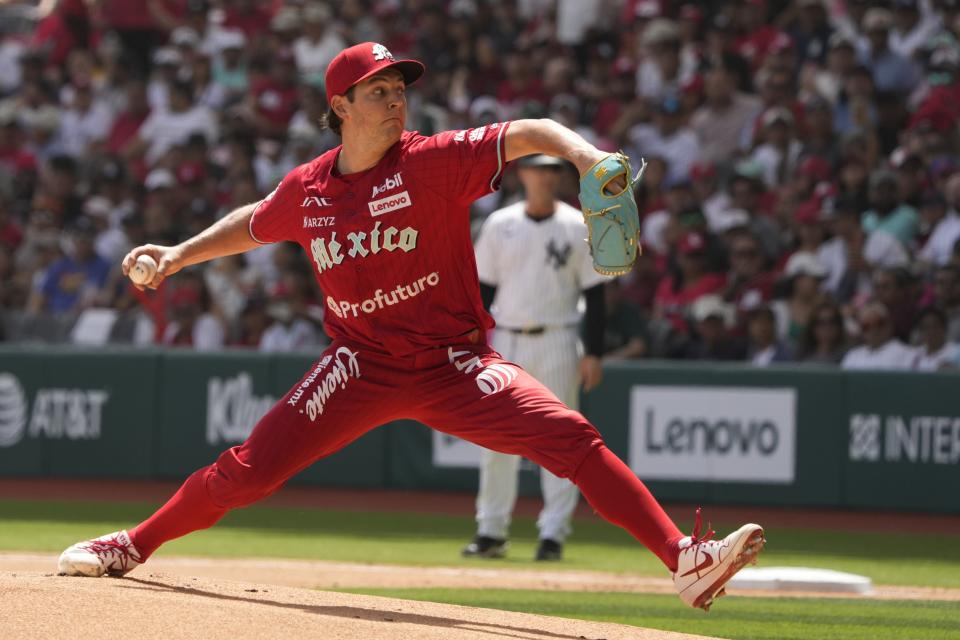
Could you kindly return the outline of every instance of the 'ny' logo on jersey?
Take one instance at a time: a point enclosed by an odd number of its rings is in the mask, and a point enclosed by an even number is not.
[[[381,44],[373,44],[372,51],[373,57],[375,61],[379,61],[387,59],[394,61],[395,59],[391,52],[387,48]]]
[[[557,245],[552,237],[547,244],[546,248],[547,252],[547,263],[551,265],[556,270],[563,268],[567,263],[573,247],[568,243],[561,246]]]

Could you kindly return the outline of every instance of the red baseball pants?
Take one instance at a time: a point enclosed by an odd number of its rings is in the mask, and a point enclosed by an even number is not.
[[[247,441],[222,453],[215,463],[192,474],[167,504],[130,532],[132,540],[145,559],[163,543],[199,529],[210,527],[230,509],[247,505],[275,492],[295,473],[342,448],[376,426],[399,419],[415,419],[434,428],[500,452],[524,456],[558,476],[572,479],[598,514],[629,531],[674,571],[680,532],[646,488],[620,459],[606,448],[598,432],[581,414],[566,407],[543,385],[485,345],[454,346],[399,359],[352,343],[336,342],[328,347],[312,369],[259,421]]]

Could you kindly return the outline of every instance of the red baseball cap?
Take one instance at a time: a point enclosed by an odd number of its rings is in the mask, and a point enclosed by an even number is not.
[[[820,201],[816,197],[800,204],[795,211],[794,218],[798,224],[818,224],[822,219],[822,209]]]
[[[381,44],[372,42],[364,42],[343,50],[332,60],[327,69],[325,77],[325,83],[328,105],[334,95],[344,95],[350,87],[386,68],[395,68],[401,73],[407,85],[412,84],[424,73],[425,67],[421,62],[409,59],[397,61],[387,48]]]

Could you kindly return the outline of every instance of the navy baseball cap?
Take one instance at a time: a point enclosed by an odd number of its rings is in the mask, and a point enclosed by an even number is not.
[[[327,69],[325,77],[325,86],[328,105],[334,95],[344,95],[349,88],[387,68],[394,68],[402,74],[405,84],[411,84],[421,77],[426,68],[421,62],[411,59],[397,60],[383,44],[371,42],[364,42],[343,50],[332,60]]]

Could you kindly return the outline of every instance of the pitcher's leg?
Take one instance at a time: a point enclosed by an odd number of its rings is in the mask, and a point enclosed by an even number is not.
[[[580,494],[577,486],[569,480],[557,477],[545,468],[541,468],[541,487],[543,498],[543,507],[539,515],[537,523],[540,540],[547,539],[563,543],[572,531],[571,520],[579,499]]]
[[[199,529],[210,527],[231,509],[250,504],[275,492],[292,476],[318,459],[338,450],[370,429],[385,421],[390,410],[385,399],[385,385],[378,377],[375,363],[367,361],[346,347],[335,344],[328,348],[314,367],[259,422],[245,442],[222,453],[215,463],[192,474],[170,500],[149,518],[130,531],[130,537],[144,559],[165,542]],[[373,397],[380,397],[380,404],[368,401]]]
[[[596,511],[609,521],[626,529],[653,552],[673,571],[676,567],[679,542],[684,536],[634,473],[605,446],[599,433],[582,415],[566,407],[547,389],[524,371],[483,348],[450,351],[450,366],[431,374],[430,381],[433,393],[418,417],[435,428],[500,452],[521,455],[546,468],[559,477],[572,479]]]
[[[518,485],[519,456],[503,454],[485,448],[482,453],[480,472],[480,484],[476,502],[477,535],[493,538],[507,539],[513,510],[516,502]]]

